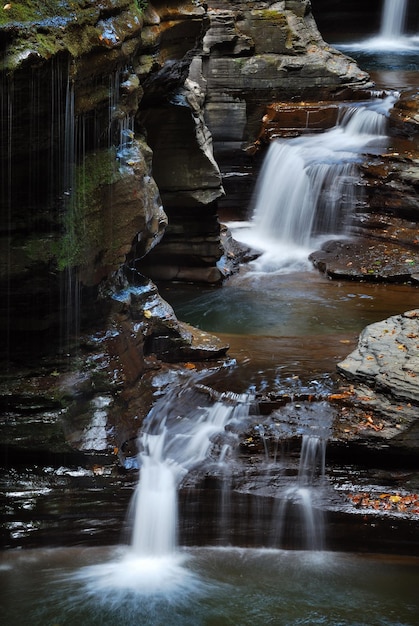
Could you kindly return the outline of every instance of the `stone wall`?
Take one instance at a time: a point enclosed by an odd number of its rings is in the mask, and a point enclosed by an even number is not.
[[[272,100],[337,98],[368,83],[368,77],[351,61],[325,44],[317,29],[308,0],[246,3],[215,0],[207,5],[185,0],[157,1],[146,5],[130,0],[79,1],[68,4],[51,1],[7,3],[0,14],[1,125],[1,244],[0,285],[3,294],[0,317],[9,342],[26,335],[57,329],[71,318],[72,332],[89,316],[90,307],[79,306],[87,292],[90,302],[104,280],[112,280],[122,267],[146,272],[150,277],[215,282],[223,278],[216,264],[222,254],[217,209],[222,198],[234,187],[234,202],[244,204],[250,181],[222,175],[234,170],[247,159],[246,148],[259,134],[266,105]]]

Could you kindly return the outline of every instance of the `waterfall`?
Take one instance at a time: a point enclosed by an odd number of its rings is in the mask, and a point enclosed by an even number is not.
[[[368,55],[378,53],[385,53],[383,57],[384,63],[387,68],[389,64],[388,54],[396,54],[416,53],[419,45],[419,38],[417,34],[407,34],[405,29],[408,4],[408,0],[384,0],[380,28],[379,32],[370,39],[358,42],[347,44],[339,44],[337,47],[344,52],[353,50],[362,55]]]
[[[398,39],[402,36],[404,27],[407,8],[407,0],[385,0],[382,18],[380,36],[384,39],[390,40]]]
[[[230,224],[234,238],[264,253],[252,264],[253,270],[262,272],[273,271],[279,272],[311,268],[306,258],[327,238],[346,235],[352,214],[363,198],[358,167],[364,151],[375,152],[383,150],[386,140],[386,116],[395,99],[391,96],[384,100],[376,99],[361,105],[344,107],[337,125],[332,129],[321,134],[307,135],[288,140],[276,140],[271,143],[264,161],[255,190],[253,216],[250,225]]]
[[[175,388],[158,401],[151,411],[145,423],[145,427],[139,438],[139,454],[140,478],[136,491],[132,510],[133,526],[131,546],[132,554],[139,558],[161,558],[175,555],[177,547],[177,494],[180,483],[190,469],[199,465],[211,455],[222,463],[226,453],[224,444],[217,450],[214,445],[214,438],[223,433],[227,424],[232,421],[245,419],[248,414],[250,398],[247,394],[221,397],[210,406],[204,407],[194,404],[190,411],[186,408],[179,412],[181,406],[188,404],[188,396],[195,394],[192,388],[183,388],[180,393],[182,404],[179,406],[179,391]]]
[[[326,448],[333,421],[333,415],[327,403],[321,401],[317,405],[297,403],[289,403],[285,408],[276,410],[271,417],[274,421],[274,429],[270,432],[286,442],[298,437],[302,440],[298,457],[292,451],[280,461],[287,468],[279,481],[277,491],[277,503],[273,509],[272,530],[273,546],[281,548],[299,548],[315,551],[323,550],[324,542],[325,526],[322,509],[327,487],[326,476]]]

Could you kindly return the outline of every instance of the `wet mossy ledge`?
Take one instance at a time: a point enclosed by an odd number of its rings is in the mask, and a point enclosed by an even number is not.
[[[126,39],[126,32],[132,34],[138,32],[143,26],[143,13],[147,3],[142,0],[127,1],[121,0],[104,0],[99,3],[91,0],[76,0],[71,2],[47,0],[22,0],[4,4],[0,11],[0,26],[2,33],[0,48],[1,57],[0,70],[13,70],[29,60],[46,60],[64,51],[76,58],[98,47],[110,47]],[[114,16],[116,10],[120,13],[120,25],[114,21],[108,24],[106,19]]]

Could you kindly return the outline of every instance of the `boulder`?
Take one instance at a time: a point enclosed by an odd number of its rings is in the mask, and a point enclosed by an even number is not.
[[[388,394],[398,399],[419,405],[419,310],[412,310],[368,326],[360,335],[357,349],[338,365],[338,370],[348,378],[362,381],[378,391]]]

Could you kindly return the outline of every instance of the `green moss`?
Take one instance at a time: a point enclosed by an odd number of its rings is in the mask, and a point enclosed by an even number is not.
[[[264,9],[256,10],[252,12],[255,17],[276,23],[282,26],[287,26],[287,20],[286,16],[282,13],[276,10]]]
[[[144,12],[148,5],[148,1],[146,0],[134,0],[134,4],[135,6],[141,13]]]
[[[13,0],[3,5],[0,10],[0,25],[4,25],[8,23],[38,23],[46,19],[69,17],[73,10],[77,2],[72,3],[55,0]],[[2,8],[10,6],[10,8]]]
[[[58,269],[63,270],[68,267],[80,266],[86,264],[93,251],[99,248],[102,234],[101,209],[101,190],[104,186],[113,184],[120,178],[115,149],[111,149],[87,155],[82,164],[76,167],[75,176],[75,190],[69,202],[64,218],[64,234],[60,243],[57,259]]]
[[[50,262],[53,257],[56,256],[57,250],[57,241],[52,237],[42,236],[44,237],[37,237],[33,237],[25,240],[23,251],[27,259],[31,262],[39,262],[46,263]]]

